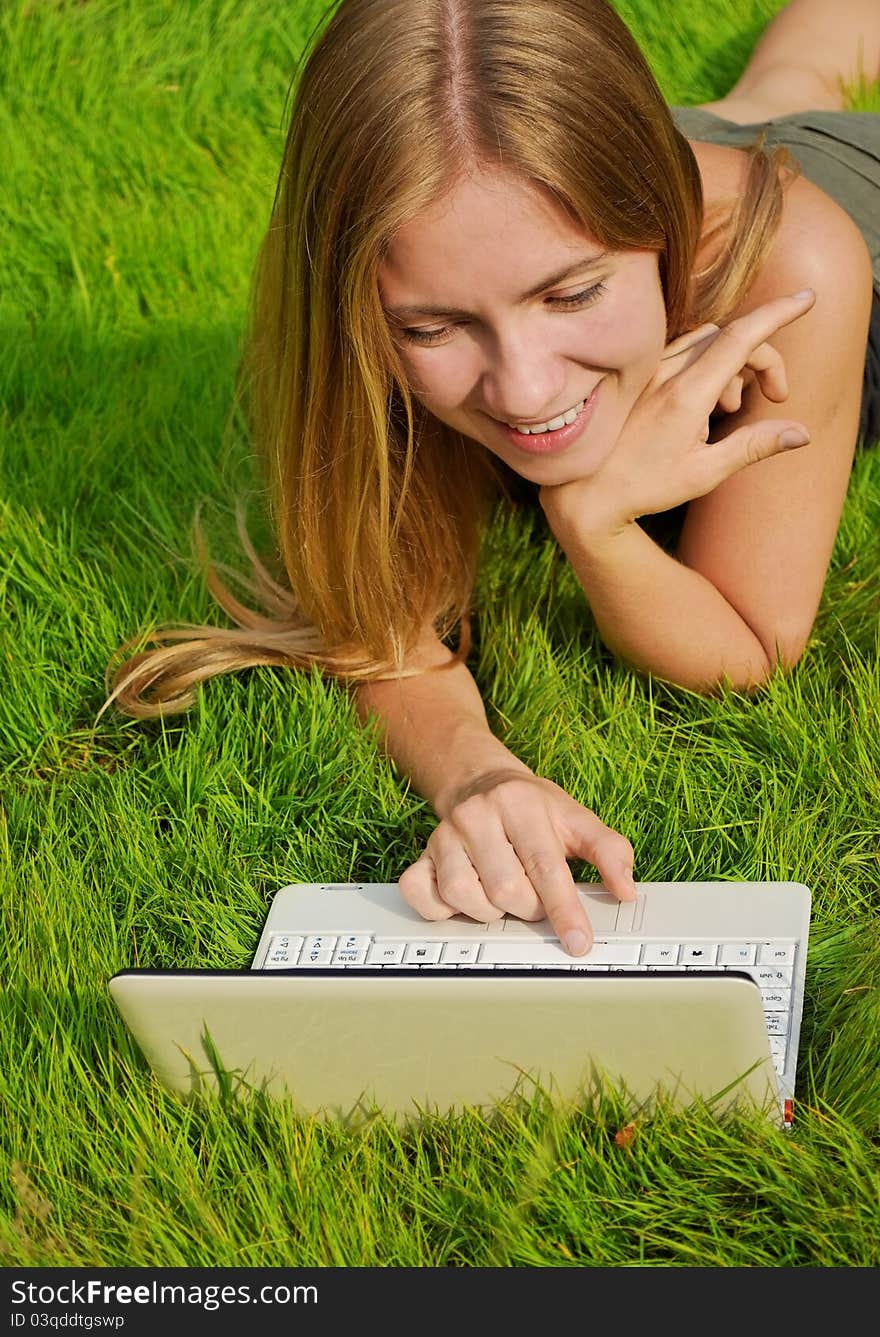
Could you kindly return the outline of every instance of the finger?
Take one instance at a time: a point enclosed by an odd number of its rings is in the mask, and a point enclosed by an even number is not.
[[[810,442],[809,430],[801,422],[773,419],[747,425],[706,447],[711,476],[706,491],[710,490],[742,468],[791,449],[796,449]],[[794,439],[785,440],[787,432],[795,434]]]
[[[438,892],[435,867],[432,858],[426,851],[399,876],[398,887],[402,899],[423,918],[427,920],[442,920],[448,918],[455,913],[453,908],[442,900]]]
[[[716,324],[707,322],[685,333],[667,345],[659,361],[668,361],[682,356],[695,349],[702,351],[702,345],[708,340],[715,337],[720,331],[721,327]]]
[[[739,375],[732,378],[722,392],[718,402],[718,407],[726,413],[734,413],[741,407],[743,387],[743,377]]]
[[[480,923],[492,922],[502,917],[503,911],[489,900],[475,867],[461,838],[452,827],[438,827],[431,839],[432,846],[431,853],[436,871],[436,887],[439,898],[446,905]]]
[[[512,818],[510,835],[499,815],[476,797],[456,809],[454,821],[469,859],[476,871],[480,887],[488,902],[495,910],[527,920],[537,920],[544,916],[544,909],[535,889],[529,880],[516,851],[516,832],[525,829],[525,824],[533,821],[532,806],[519,822]]]
[[[764,342],[751,352],[743,369],[749,374],[749,380],[757,378],[762,395],[776,402],[783,402],[788,396],[788,386],[784,360],[781,354],[769,342]]]
[[[566,796],[569,801],[560,808],[558,822],[568,857],[577,856],[590,863],[599,871],[604,887],[622,901],[633,901],[637,895],[633,877],[634,850],[630,841],[623,835],[607,825],[591,810],[580,804],[570,796]]]
[[[581,957],[592,945],[593,933],[566,858],[566,853],[549,817],[538,818],[533,814],[527,836],[523,837],[523,827],[515,833],[508,830],[508,838],[516,841],[516,851],[526,875],[537,894],[545,913],[561,943],[570,954]]]
[[[779,351],[766,341],[750,352],[737,376],[733,376],[719,396],[718,405],[726,412],[734,412],[740,408],[743,388],[758,379],[762,394],[775,402],[782,402],[788,397],[788,386],[784,360]],[[665,372],[662,383],[677,375],[704,354],[706,347],[720,332],[720,326],[708,324],[669,345],[662,361],[672,356],[676,359]],[[735,390],[739,379],[738,396]]]
[[[476,851],[469,854],[477,869],[479,883],[486,898],[495,911],[530,921],[544,918],[544,908],[536,890],[529,880],[513,847],[505,836],[503,840],[510,857],[505,856],[501,851]]]
[[[809,288],[804,295],[797,294],[774,299],[735,319],[721,329],[719,333],[706,347],[704,352],[668,384],[679,388],[696,408],[705,403],[707,414],[715,404],[728,381],[746,365],[756,349],[769,338],[772,333],[804,315],[815,303],[815,292]]]

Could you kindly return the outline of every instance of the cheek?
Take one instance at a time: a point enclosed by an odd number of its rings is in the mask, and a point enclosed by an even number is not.
[[[652,294],[637,296],[624,295],[611,311],[602,314],[590,328],[590,342],[605,363],[620,369],[657,359],[665,346],[666,314],[662,299],[656,300]]]
[[[419,358],[411,356],[404,347],[399,352],[400,360],[406,376],[406,385],[410,393],[416,398],[426,403],[430,402],[434,395],[437,388],[435,384],[436,378],[431,375],[430,363],[426,368],[421,366]]]
[[[407,385],[411,393],[433,412],[439,413],[445,408],[452,408],[458,403],[465,392],[468,384],[466,371],[458,363],[451,350],[446,350],[446,356],[414,356],[404,351],[399,355],[407,377]]]

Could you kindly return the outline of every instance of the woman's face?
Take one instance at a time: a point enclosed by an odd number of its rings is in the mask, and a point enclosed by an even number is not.
[[[666,314],[655,251],[610,252],[591,267],[587,262],[604,248],[589,234],[576,227],[548,195],[495,167],[461,179],[441,201],[397,233],[379,272],[380,296],[415,398],[442,422],[484,445],[522,476],[539,484],[559,484],[592,474],[610,453],[633,405],[657,369],[666,341]],[[579,406],[598,387],[596,398],[556,440],[553,433],[522,436],[504,424],[542,424]]]

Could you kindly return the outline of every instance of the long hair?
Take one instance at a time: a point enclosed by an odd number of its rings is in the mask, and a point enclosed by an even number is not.
[[[720,240],[715,261],[701,273],[693,271],[705,220],[700,172],[689,142],[678,130],[651,70],[629,29],[605,0],[343,0],[328,8],[306,45],[295,78],[290,120],[270,220],[256,257],[235,386],[263,472],[276,546],[274,576],[239,527],[254,579],[246,583],[260,611],[238,600],[199,547],[211,591],[237,627],[174,627],[150,633],[157,647],[131,655],[117,667],[106,706],[143,718],[186,710],[207,677],[260,664],[311,668],[341,679],[370,680],[410,675],[403,662],[428,629],[444,639],[460,626],[458,651],[440,671],[467,657],[480,536],[505,482],[505,466],[486,450],[434,418],[408,393],[407,378],[382,311],[377,273],[396,231],[443,196],[465,168],[498,165],[540,188],[607,248],[656,250],[667,315],[667,342],[706,321],[724,324],[748,290],[772,241],[783,208],[779,167],[791,160],[783,148],[767,154],[761,136],[753,146],[747,187],[710,229]]]

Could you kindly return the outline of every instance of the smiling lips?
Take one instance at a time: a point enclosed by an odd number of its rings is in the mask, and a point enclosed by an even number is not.
[[[582,399],[575,406],[545,422],[535,424],[515,423],[508,422],[507,425],[525,434],[539,434],[551,430],[557,430],[563,426],[573,422],[583,407],[586,401]]]
[[[595,407],[600,381],[594,388],[589,397],[573,408],[546,423],[538,424],[524,431],[499,420],[495,420],[508,439],[518,450],[532,454],[545,454],[562,450],[580,436],[590,420]]]

